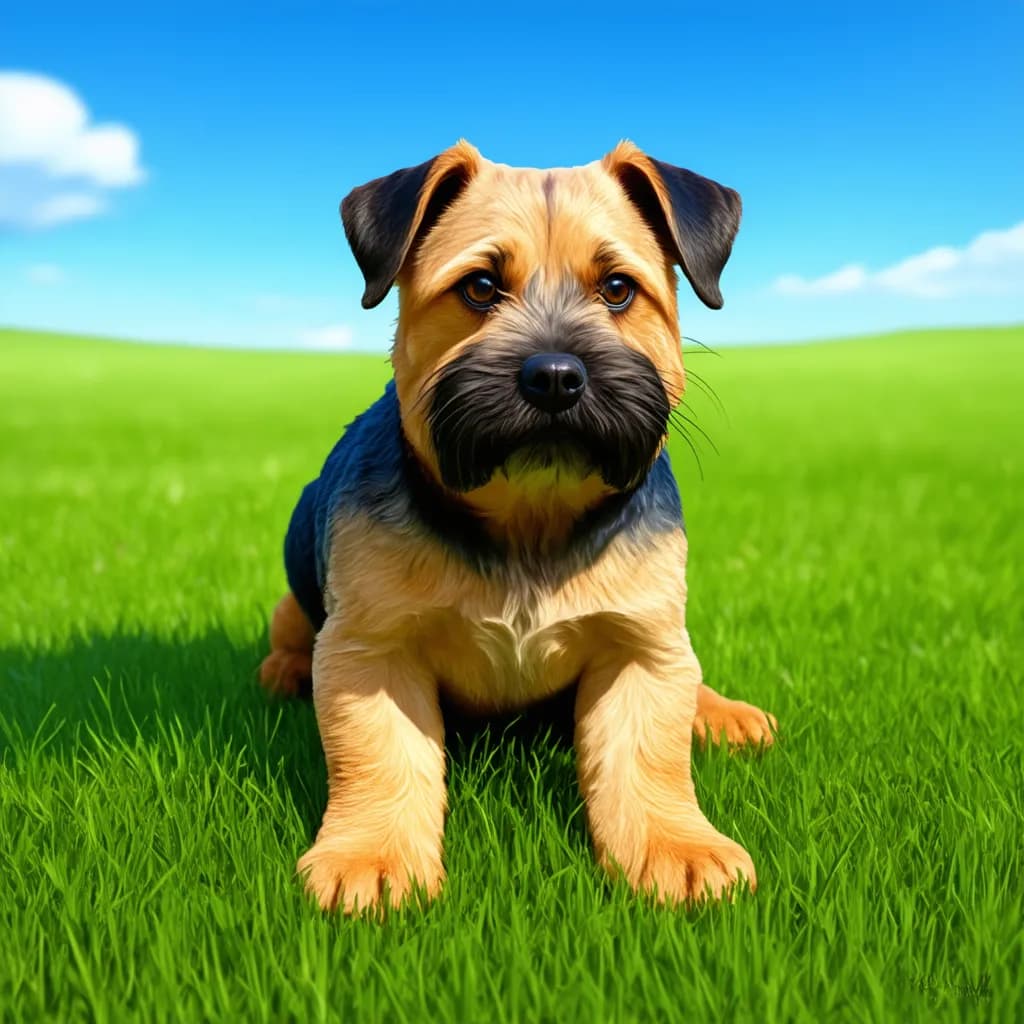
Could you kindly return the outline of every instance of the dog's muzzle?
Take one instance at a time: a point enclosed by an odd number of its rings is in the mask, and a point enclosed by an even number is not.
[[[623,492],[639,485],[657,454],[667,431],[669,404],[661,378],[647,357],[616,340],[600,345],[576,346],[577,352],[539,352],[525,341],[512,345],[480,343],[452,362],[433,384],[428,419],[443,484],[462,493],[484,485],[498,470],[506,471],[511,463],[521,469],[563,463],[584,475],[597,472],[608,485]]]

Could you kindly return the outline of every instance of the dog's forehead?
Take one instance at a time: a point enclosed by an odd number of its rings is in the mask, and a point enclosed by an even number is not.
[[[599,161],[579,166],[546,168],[520,167],[484,161],[466,193],[467,197],[490,197],[497,201],[531,201],[537,205],[543,204],[550,215],[562,211],[569,202],[606,206],[621,205],[625,209],[628,205],[623,190],[602,167]]]
[[[597,161],[580,167],[526,168],[484,161],[431,233],[431,244],[415,262],[432,277],[443,277],[471,253],[500,248],[524,276],[542,265],[558,271],[573,270],[581,272],[592,263],[596,253],[611,246],[627,255],[629,263],[661,268],[668,265],[653,231],[620,185]]]

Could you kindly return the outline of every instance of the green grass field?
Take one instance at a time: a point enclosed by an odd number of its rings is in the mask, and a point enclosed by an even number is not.
[[[446,893],[426,911],[402,911],[383,924],[323,916],[307,903],[292,873],[319,822],[326,786],[312,707],[268,702],[254,676],[266,646],[266,616],[285,586],[279,546],[293,502],[349,419],[378,394],[389,372],[384,358],[204,351],[0,331],[0,923],[0,1020],[738,1021],[1024,1020],[1024,688],[1024,531],[1024,328],[917,333],[816,345],[692,353],[687,364],[718,392],[722,410],[693,387],[688,405],[719,450],[698,439],[704,476],[681,438],[672,442],[691,537],[689,627],[710,683],[777,714],[783,739],[762,757],[711,752],[696,758],[697,787],[710,820],[750,849],[761,877],[757,895],[691,912],[659,910],[608,884],[592,862],[569,749],[552,739],[502,741],[494,731],[451,743]]]

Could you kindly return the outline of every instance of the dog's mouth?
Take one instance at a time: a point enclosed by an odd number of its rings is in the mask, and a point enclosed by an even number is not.
[[[557,422],[543,425],[522,438],[499,469],[507,477],[534,472],[550,472],[578,477],[584,477],[600,469],[600,458],[595,452],[595,442]]]

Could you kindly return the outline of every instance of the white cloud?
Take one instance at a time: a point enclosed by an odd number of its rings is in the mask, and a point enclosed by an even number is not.
[[[807,280],[797,275],[782,275],[774,282],[774,289],[782,294],[795,295],[820,294],[835,294],[859,290],[864,286],[867,276],[865,268],[859,265],[850,265],[821,278],[811,280]]]
[[[322,326],[321,327],[300,332],[298,339],[300,345],[306,349],[327,350],[343,350],[351,347],[354,337],[353,331],[349,326],[341,324]]]
[[[795,296],[817,296],[876,291],[917,298],[934,299],[973,295],[1024,295],[1024,221],[1010,228],[983,232],[962,248],[943,246],[933,248],[872,273],[860,265],[852,264],[819,278],[808,279],[795,275],[783,275],[773,282],[772,289],[779,294]]]
[[[105,210],[107,204],[101,197],[86,193],[59,193],[36,203],[26,215],[26,223],[30,226],[44,228],[71,221],[95,216]]]
[[[45,263],[29,266],[25,272],[25,277],[31,283],[36,285],[47,286],[59,284],[65,279],[65,274],[61,267],[54,264]]]
[[[105,209],[104,190],[138,185],[146,176],[139,160],[139,143],[135,134],[123,124],[92,124],[84,102],[65,84],[42,75],[19,72],[0,72],[0,190],[5,194],[0,205],[0,222],[22,227],[47,227],[70,220],[97,215]]]

